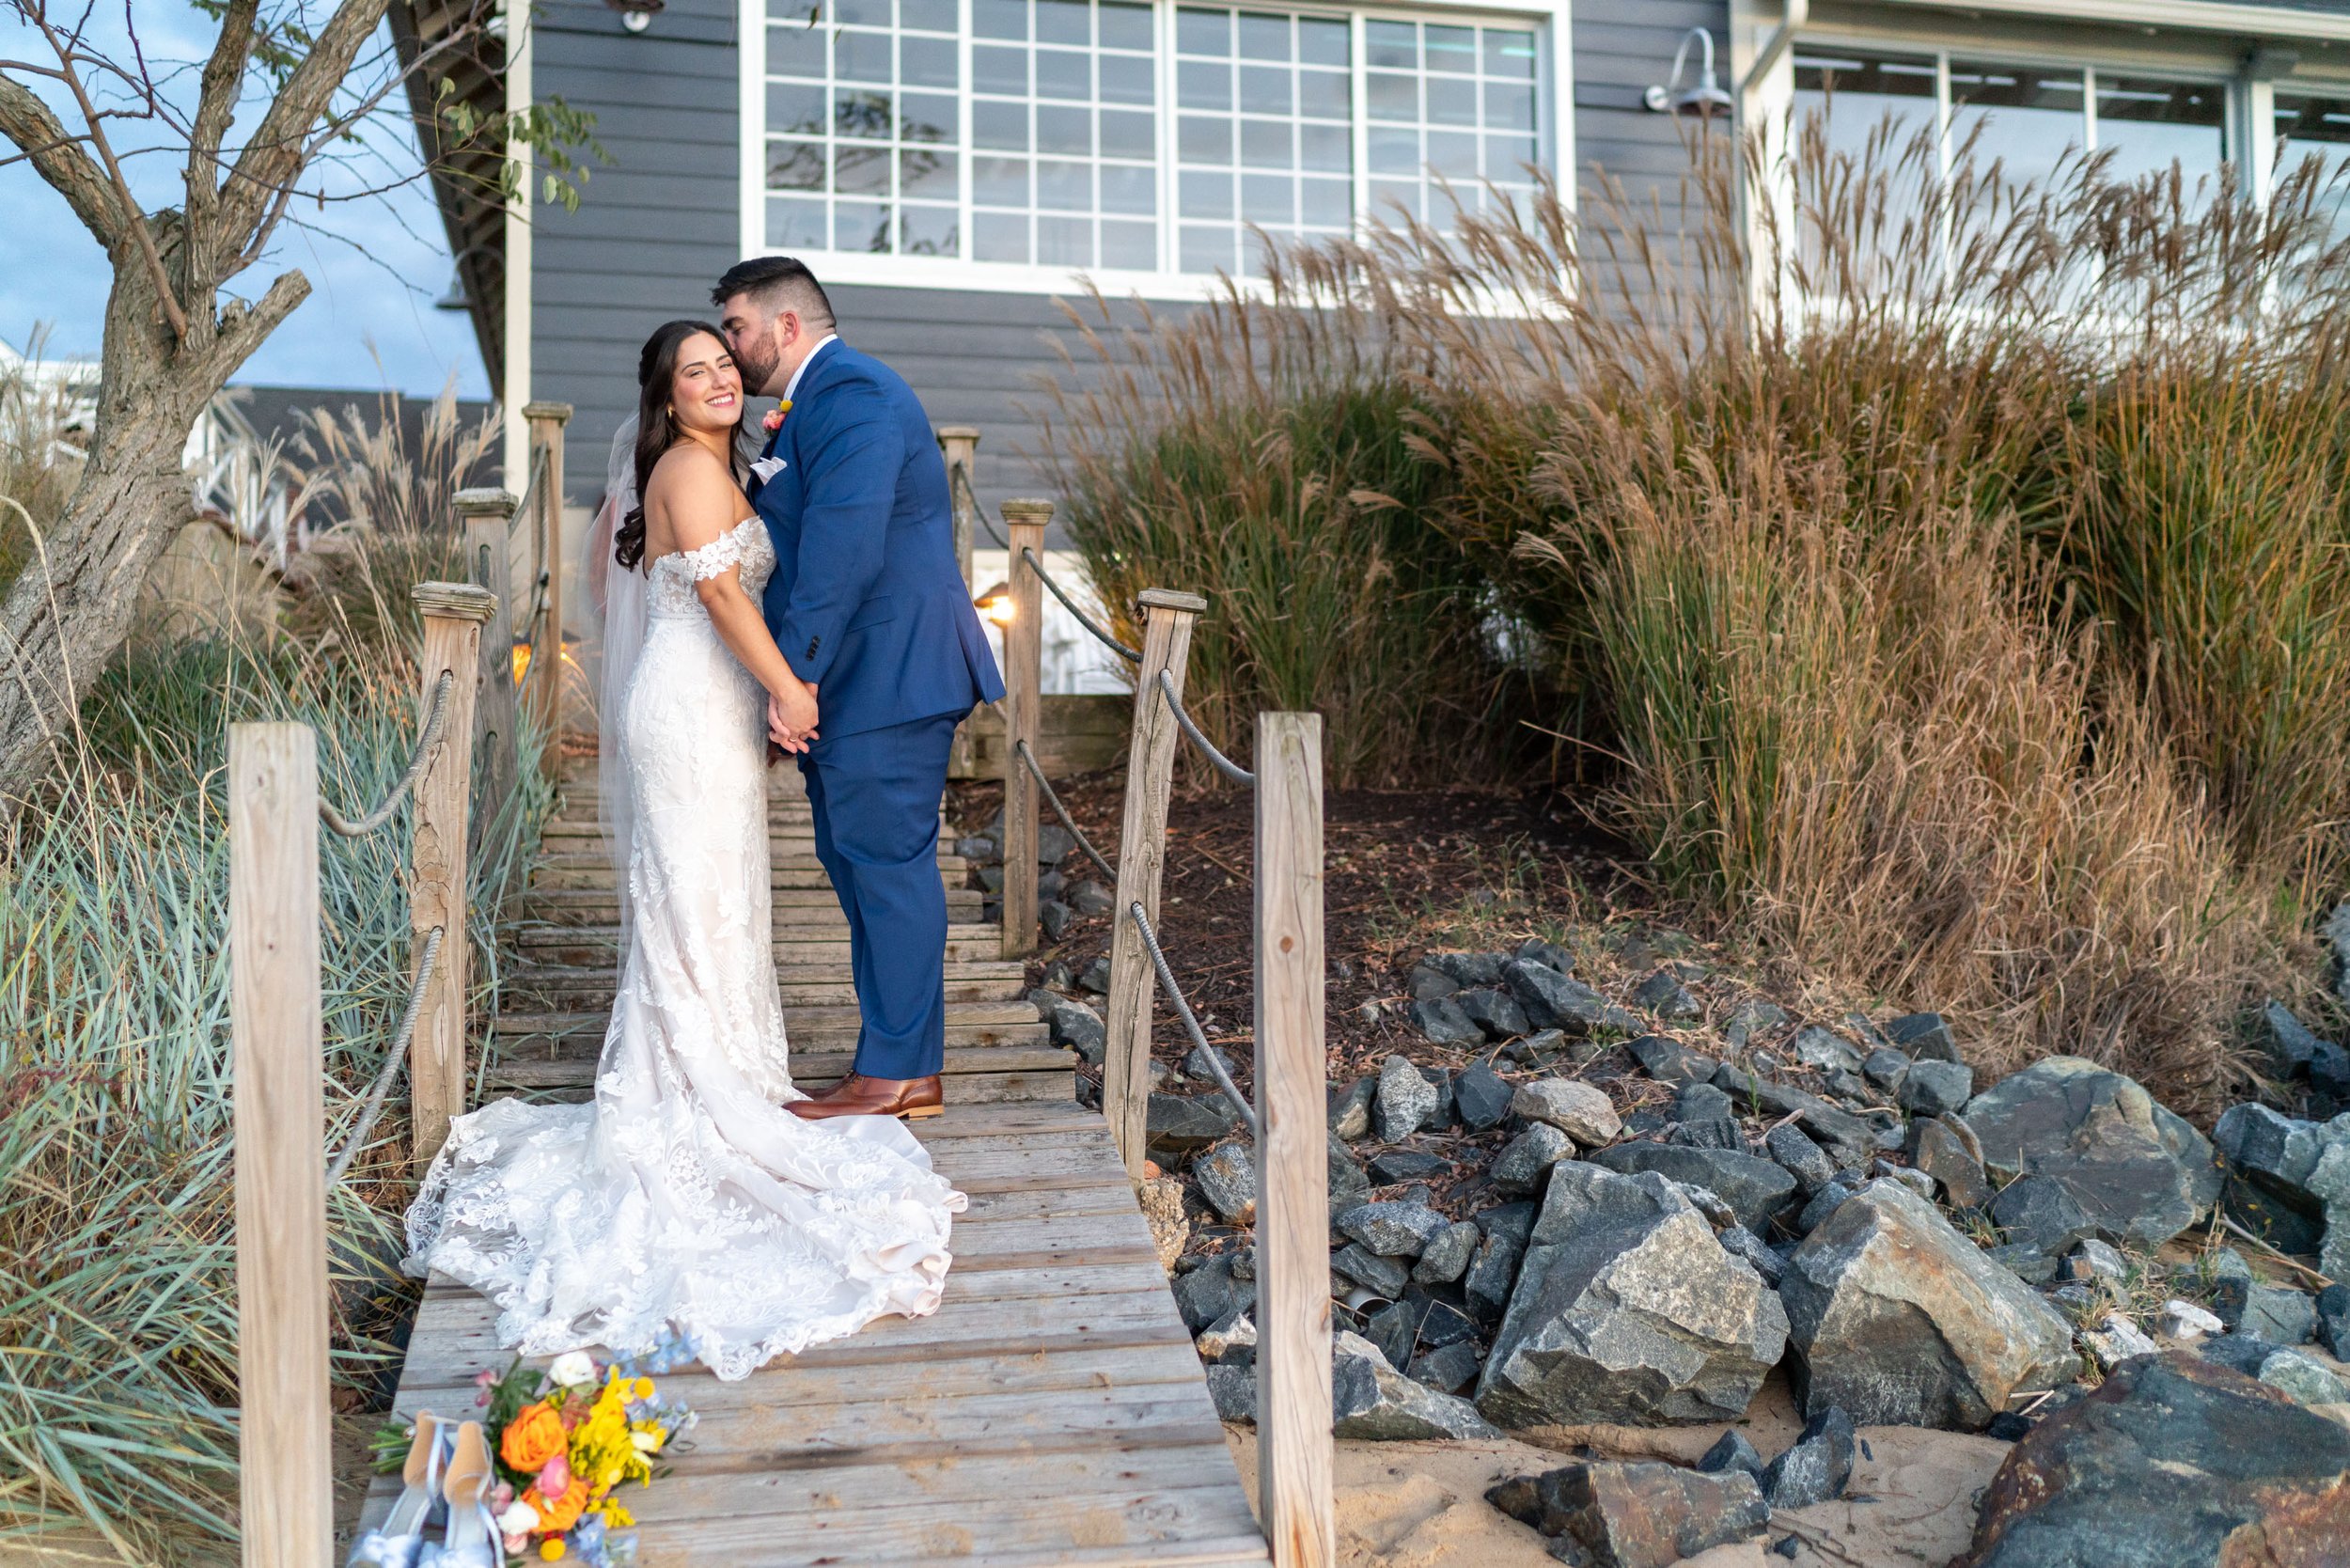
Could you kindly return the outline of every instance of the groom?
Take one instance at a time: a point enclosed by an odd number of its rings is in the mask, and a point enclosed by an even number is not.
[[[848,920],[861,1026],[852,1074],[791,1109],[809,1120],[843,1115],[928,1116],[939,1113],[944,1053],[946,903],[934,843],[953,731],[977,702],[999,699],[1004,689],[953,550],[948,478],[925,411],[898,374],[838,339],[829,299],[807,267],[791,258],[763,257],[732,267],[711,296],[746,387],[781,400],[783,416],[758,464],[755,504],[772,535],[779,562],[762,595],[765,622],[811,698],[796,705],[770,699],[770,737],[781,745],[810,741],[801,758],[817,850]]]

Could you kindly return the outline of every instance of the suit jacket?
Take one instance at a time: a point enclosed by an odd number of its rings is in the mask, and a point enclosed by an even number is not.
[[[837,341],[824,345],[803,369],[790,407],[765,455],[785,460],[753,498],[776,547],[777,566],[761,596],[764,618],[787,661],[800,678],[818,685],[819,730],[828,738],[968,709],[1001,698],[1004,687],[955,557],[948,475],[927,416],[911,388],[886,366]]]

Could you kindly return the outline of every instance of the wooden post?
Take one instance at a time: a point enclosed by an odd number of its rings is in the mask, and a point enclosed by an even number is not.
[[[976,489],[966,492],[952,484],[953,476],[959,468],[968,477],[973,477],[976,447],[981,432],[975,426],[936,426],[935,432],[949,478],[953,538],[958,564],[967,588],[975,591],[979,585],[973,580],[974,509]]]
[[[273,723],[231,725],[229,749],[230,934],[243,1562],[246,1568],[308,1568],[332,1560],[326,1251],[316,739],[306,725]]]
[[[1179,729],[1156,683],[1159,671],[1168,671],[1179,698],[1182,694],[1193,622],[1208,603],[1198,595],[1151,588],[1137,597],[1144,623],[1119,855],[1106,1027],[1104,1110],[1131,1180],[1140,1180],[1145,1156],[1150,1044],[1155,979],[1147,951],[1128,911],[1137,901],[1155,925],[1164,860],[1168,795]]]
[[[481,785],[468,837],[469,849],[478,850],[480,839],[509,797],[519,773],[516,689],[514,675],[509,525],[518,499],[502,489],[467,489],[456,494],[453,504],[462,523],[467,577],[472,584],[496,595],[496,608],[481,629],[473,745],[481,764]]]
[[[535,593],[539,572],[546,577],[544,609],[532,634],[531,678],[526,684],[529,712],[540,727],[542,745],[536,761],[546,776],[553,778],[559,766],[563,688],[562,635],[564,620],[563,578],[565,553],[563,538],[565,430],[573,410],[570,403],[533,400],[523,407],[534,455],[543,449],[547,465],[531,521],[535,567],[532,581]]]
[[[1033,779],[1017,755],[1023,740],[1033,751],[1040,737],[1042,584],[1023,552],[1034,552],[1041,560],[1045,529],[1054,509],[1050,502],[1039,499],[1006,500],[1002,510],[1010,546],[1009,573],[1013,617],[1003,629],[1005,696],[1003,886],[1001,952],[1007,958],[1024,956],[1035,949],[1038,919],[1039,794]]]
[[[1337,1560],[1333,1495],[1331,1323],[1329,1282],[1321,715],[1313,713],[1260,713],[1256,729],[1255,1046],[1256,1054],[1259,1314],[1258,1388],[1261,1514],[1276,1568],[1331,1568]]]
[[[463,1111],[467,1086],[464,1041],[469,949],[466,920],[468,808],[476,682],[481,629],[496,611],[497,596],[470,584],[421,583],[411,590],[425,620],[422,676],[425,713],[442,671],[454,672],[441,740],[415,788],[412,901],[412,949],[420,962],[431,930],[445,932],[436,967],[424,997],[411,1047],[410,1071],[415,1158],[419,1167],[429,1162],[446,1140],[449,1121]]]

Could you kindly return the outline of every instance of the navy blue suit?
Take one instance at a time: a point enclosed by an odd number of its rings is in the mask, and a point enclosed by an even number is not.
[[[836,341],[821,348],[804,368],[786,416],[765,455],[785,460],[754,496],[776,547],[777,566],[762,595],[764,619],[795,674],[818,687],[819,739],[802,758],[818,855],[829,874],[850,928],[853,973],[862,1019],[854,1070],[872,1078],[927,1077],[944,1068],[946,898],[935,861],[938,812],[955,726],[979,702],[999,699],[1004,689],[954,554],[948,476],[927,416],[912,389],[887,367]]]

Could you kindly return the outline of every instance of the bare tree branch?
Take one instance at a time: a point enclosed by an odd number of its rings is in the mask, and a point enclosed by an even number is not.
[[[103,171],[43,102],[21,83],[0,75],[0,136],[14,144],[67,202],[102,246],[111,250],[119,232],[121,214],[113,198]]]
[[[222,143],[232,122],[243,78],[252,53],[259,0],[231,0],[222,18],[219,36],[202,72],[198,108],[189,133],[189,153],[185,179],[191,242],[210,238],[211,219],[218,205],[219,191],[214,171]],[[220,259],[208,253],[203,259],[203,271],[211,274]],[[243,235],[232,243],[243,249]]]
[[[248,255],[256,252],[283,206],[282,192],[295,182],[311,153],[310,131],[328,112],[335,94],[343,85],[350,66],[385,15],[389,0],[344,0],[277,93],[223,188],[219,212],[224,248],[232,243]]]

